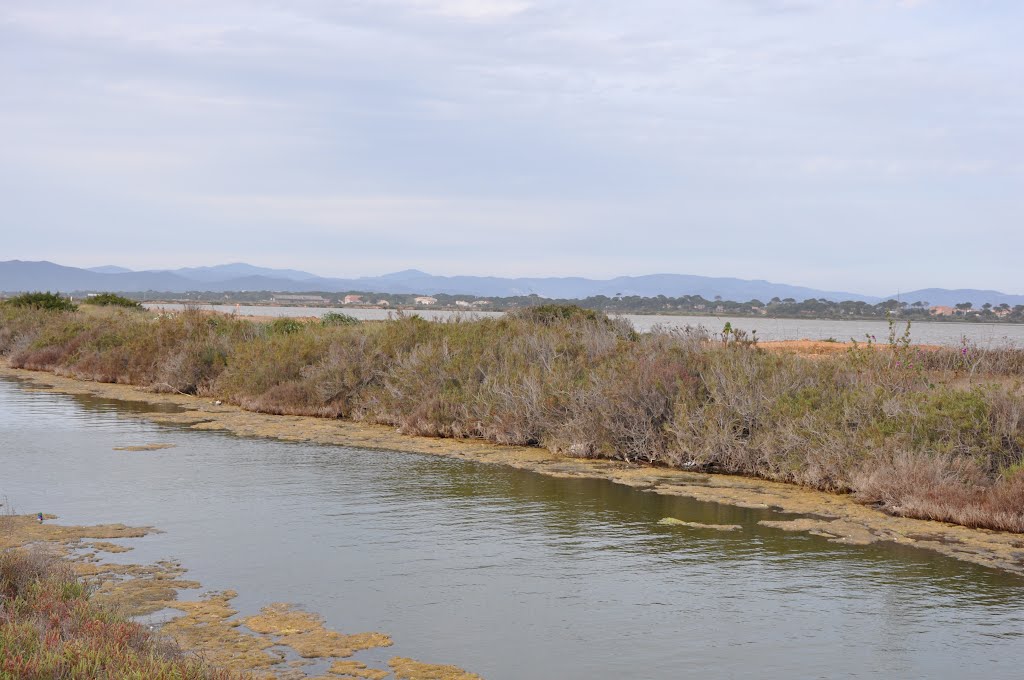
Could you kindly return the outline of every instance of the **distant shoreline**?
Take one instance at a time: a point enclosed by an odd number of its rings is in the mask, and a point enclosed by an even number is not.
[[[468,309],[450,306],[410,306],[338,305],[334,306],[314,305],[293,305],[268,302],[205,302],[176,299],[147,299],[140,302],[149,309],[158,309],[157,305],[196,306],[200,308],[227,307],[231,306],[305,310],[326,310],[343,313],[347,310],[376,310],[408,314],[427,312],[461,313],[470,316],[477,314],[503,314],[518,308],[484,309]],[[820,316],[754,314],[737,312],[708,312],[668,310],[664,311],[633,311],[607,312],[613,316],[704,318],[711,317],[726,320],[734,319],[747,320],[783,320],[837,322],[886,322],[885,318],[866,316],[846,316],[842,317]],[[984,325],[1024,327],[1024,321],[1001,319],[978,319],[966,317],[954,317],[936,316],[924,318],[909,318],[896,316],[893,321],[904,325],[908,320],[913,324],[931,323],[942,324],[962,324],[972,326]],[[216,309],[212,311],[231,314],[231,310]],[[239,314],[247,318],[259,317],[252,314]]]

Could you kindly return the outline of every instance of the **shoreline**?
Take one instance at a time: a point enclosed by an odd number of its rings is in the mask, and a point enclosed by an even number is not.
[[[442,676],[451,680],[483,680],[480,676],[455,666],[425,662],[394,655],[385,662],[389,669],[374,668],[353,657],[365,651],[392,647],[392,636],[378,632],[342,633],[327,627],[323,616],[288,603],[274,602],[262,606],[258,613],[243,615],[231,604],[238,594],[235,590],[205,591],[196,599],[179,599],[182,592],[201,590],[201,583],[184,578],[188,569],[176,560],[164,560],[149,564],[111,562],[104,559],[103,554],[130,552],[134,547],[109,541],[144,537],[161,531],[157,528],[108,524],[79,526],[38,522],[35,515],[0,515],[0,551],[27,551],[30,561],[35,550],[43,552],[37,559],[62,561],[69,566],[76,580],[92,591],[87,600],[126,625],[145,625],[140,619],[174,610],[179,614],[148,630],[158,629],[159,638],[178,645],[183,653],[198,660],[202,666],[230,673],[224,676],[240,680],[324,680],[348,678],[379,680],[392,676],[406,680],[433,680]],[[59,519],[53,515],[45,515],[46,520]]]
[[[326,310],[343,313],[347,310],[415,313],[425,311],[468,314],[480,313],[503,314],[524,308],[516,307],[493,309],[470,309],[448,306],[398,306],[354,305],[340,304],[328,307],[321,305],[290,305],[259,302],[190,301],[155,299],[138,301],[144,306],[173,305],[177,306],[194,305],[212,312],[231,315],[231,311],[212,308],[233,306],[301,310]],[[648,317],[652,316],[706,318],[729,320],[811,321],[832,322],[876,322],[885,323],[889,320],[883,316],[822,316],[747,314],[736,312],[658,310],[660,311],[596,310],[612,316],[632,317]],[[907,317],[894,317],[897,323],[911,322],[915,324],[925,323],[1006,326],[1024,327],[1024,322],[995,319],[975,319],[958,316],[933,316],[925,318]],[[259,315],[240,314],[243,319],[263,318]],[[291,318],[317,318],[316,315],[297,315]],[[160,310],[146,307],[152,311]],[[279,316],[268,316],[272,319]]]
[[[702,501],[774,511],[781,514],[802,516],[796,519],[762,520],[761,525],[784,530],[811,533],[837,543],[861,545],[888,542],[929,550],[970,563],[1024,575],[1024,535],[985,529],[973,529],[943,522],[892,516],[858,503],[847,495],[831,494],[784,483],[737,476],[631,464],[618,461],[567,457],[539,448],[491,444],[480,440],[444,439],[400,434],[393,427],[336,419],[256,413],[206,398],[180,394],[156,394],[131,385],[89,382],[45,372],[14,369],[1,362],[0,376],[31,383],[31,389],[66,394],[76,394],[157,405],[171,405],[182,409],[176,413],[124,413],[158,424],[185,426],[195,430],[224,431],[240,436],[432,455],[502,465],[555,477],[601,479],[656,494],[683,496]]]
[[[284,602],[269,602],[256,613],[244,614],[230,602],[239,595],[235,590],[205,591],[195,598],[180,599],[183,593],[201,591],[203,584],[186,579],[187,568],[178,561],[166,559],[149,564],[114,562],[104,559],[103,554],[131,552],[134,546],[110,542],[134,539],[160,533],[159,527],[118,524],[73,525],[38,521],[35,515],[0,514],[0,555],[9,550],[25,553],[30,563],[40,564],[52,559],[68,564],[76,581],[91,592],[86,599],[107,621],[111,617],[124,626],[145,626],[144,618],[174,610],[174,617],[156,626],[148,626],[147,635],[159,630],[155,644],[171,641],[203,669],[217,671],[209,677],[261,680],[286,680],[346,678],[412,680],[482,680],[480,676],[455,666],[421,662],[405,656],[393,655],[385,662],[388,669],[374,668],[358,658],[360,652],[385,649],[394,643],[390,635],[378,632],[342,633],[329,627],[321,614]],[[5,647],[11,640],[0,640],[0,657]],[[72,647],[66,652],[75,657],[79,652]],[[72,625],[59,618],[54,625]],[[45,520],[59,519],[54,515],[44,515]]]

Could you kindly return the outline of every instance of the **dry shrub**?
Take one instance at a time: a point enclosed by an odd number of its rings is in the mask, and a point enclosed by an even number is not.
[[[368,416],[360,401],[365,390],[379,382],[393,359],[382,349],[378,338],[364,333],[346,332],[333,339],[324,357],[317,362],[303,369],[302,376],[315,393],[316,402],[338,417],[362,418]]]
[[[680,390],[691,390],[696,378],[684,364],[661,352],[636,350],[627,354],[615,362],[598,370],[585,382],[572,391],[565,418],[550,423],[550,433],[544,442],[551,448],[579,456],[617,458],[632,461],[652,462],[662,460],[669,445],[666,427],[672,417],[677,395]]]
[[[62,582],[74,582],[75,576],[69,564],[57,558],[50,552],[37,548],[31,549],[11,549],[0,552],[0,603],[4,600],[12,600],[25,594],[31,585],[47,579],[52,579]]]
[[[294,380],[276,384],[255,397],[241,397],[238,404],[247,410],[278,415],[301,415],[325,417],[338,417],[342,415],[340,405],[335,402],[324,403],[316,385],[308,381]]]
[[[932,455],[902,451],[897,453],[882,455],[867,463],[853,476],[856,497],[863,502],[877,505],[888,512],[903,516],[952,522],[971,527],[984,527],[1017,532],[1024,532],[1024,474],[1019,473],[993,481],[986,474],[982,466],[973,460],[948,454]]]
[[[742,347],[708,348],[702,356],[697,391],[682,393],[669,428],[675,438],[671,454],[672,461],[680,465],[783,478],[790,472],[788,462],[795,447],[804,448],[819,430],[816,424],[819,409],[837,387],[831,365],[824,362],[812,364],[792,355],[772,354]]]
[[[452,372],[453,356],[446,342],[418,345],[397,359],[384,378],[374,405],[375,418],[398,425],[403,432],[429,436],[462,437],[478,435],[479,430],[474,431],[473,423],[467,418],[468,410],[460,394],[467,388],[460,376]]]
[[[965,340],[957,347],[944,347],[932,348],[919,354],[922,366],[930,371],[960,375],[981,376],[991,375],[1024,377],[1024,349],[1012,346],[1003,346],[983,347]]]

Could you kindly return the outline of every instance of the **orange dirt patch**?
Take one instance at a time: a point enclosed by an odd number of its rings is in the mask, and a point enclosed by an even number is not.
[[[796,340],[772,341],[758,342],[757,346],[772,352],[787,352],[809,356],[820,356],[836,354],[845,352],[855,347],[853,342],[834,342],[821,340],[817,341],[806,339]],[[874,344],[858,343],[859,348],[869,348],[880,351],[889,349],[889,344]],[[941,350],[941,346],[916,344],[912,347],[928,351]]]

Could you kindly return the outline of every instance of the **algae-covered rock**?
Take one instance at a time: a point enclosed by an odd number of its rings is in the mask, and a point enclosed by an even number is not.
[[[658,525],[683,526],[691,528],[705,529],[719,531],[733,531],[741,529],[742,525],[728,524],[708,524],[684,521],[676,518],[667,517],[658,521]]]
[[[398,680],[482,680],[481,676],[452,665],[430,664],[403,657],[394,657],[387,662]]]

